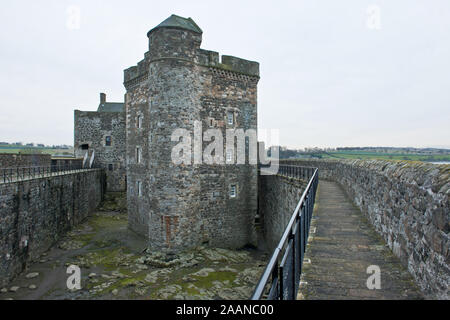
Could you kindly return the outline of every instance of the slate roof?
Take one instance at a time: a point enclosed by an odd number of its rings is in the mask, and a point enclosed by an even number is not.
[[[124,103],[106,102],[104,103],[99,105],[97,112],[124,112]]]
[[[196,23],[189,17],[190,18],[185,18],[172,14],[171,16],[162,22],[157,26],[149,31],[148,34],[157,29],[165,27],[170,28],[176,28],[188,30],[201,34],[202,34],[202,31]]]

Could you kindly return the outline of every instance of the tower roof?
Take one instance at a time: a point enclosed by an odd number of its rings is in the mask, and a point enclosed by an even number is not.
[[[185,18],[172,14],[171,16],[162,22],[157,26],[149,31],[147,35],[148,35],[155,30],[161,28],[175,28],[189,30],[197,33],[202,34],[202,31],[196,23],[189,17],[190,18]]]

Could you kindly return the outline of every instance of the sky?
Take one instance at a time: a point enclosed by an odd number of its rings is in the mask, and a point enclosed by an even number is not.
[[[125,90],[123,86],[123,70],[142,60],[148,48],[147,32],[172,14],[193,18],[203,31],[202,48],[259,62],[261,78],[258,85],[258,130],[279,130],[279,144],[293,148],[355,146],[438,147],[450,148],[450,0],[383,0],[233,1],[183,1],[49,0],[31,1],[3,1],[0,16],[0,141],[73,145],[73,109],[97,110],[100,92],[106,92],[108,101],[123,101]]]

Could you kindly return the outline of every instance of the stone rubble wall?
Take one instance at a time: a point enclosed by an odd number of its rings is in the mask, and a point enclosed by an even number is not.
[[[28,167],[49,166],[51,165],[51,154],[10,154],[6,153],[4,154],[0,154],[0,168]]]
[[[450,299],[448,288],[450,284],[450,208],[449,204],[450,184],[450,165],[438,165],[419,162],[405,161],[361,160],[298,160],[294,161],[283,161],[283,163],[319,167],[319,179],[328,179],[340,183],[354,202],[369,219],[379,234],[383,236],[389,247],[408,269],[424,293],[430,297],[440,299]]]
[[[259,187],[258,212],[263,228],[263,236],[269,252],[273,251],[278,244],[285,229],[307,185],[307,181],[278,175],[263,175],[259,177],[258,186]]]
[[[106,174],[108,191],[126,191],[126,121],[125,112],[97,112],[74,110],[74,146],[75,156],[79,158],[83,158],[87,150],[90,157],[95,150],[94,163],[95,166],[105,169]],[[111,145],[106,147],[105,140],[106,136],[111,136]],[[86,150],[81,149],[83,144],[88,144],[90,149]]]
[[[66,174],[57,176],[33,179],[12,183],[0,184],[0,285],[5,285],[18,274],[26,269],[30,263],[38,260],[40,256],[56,243],[66,232],[86,218],[101,202],[105,189],[105,175],[102,169],[93,169],[81,172]]]

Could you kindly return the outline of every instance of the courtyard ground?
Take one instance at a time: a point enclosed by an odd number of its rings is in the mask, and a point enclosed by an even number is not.
[[[153,251],[147,252],[145,239],[128,230],[124,193],[108,193],[101,207],[83,223],[68,233],[66,237],[34,263],[11,283],[0,291],[0,299],[195,299],[249,299],[264,268],[267,257],[260,251],[253,249],[231,250],[216,248],[201,247],[175,254]],[[67,274],[67,268],[71,265],[77,265],[81,271],[81,290],[69,290],[66,283],[71,274]]]

